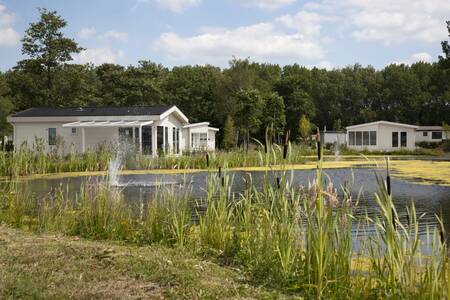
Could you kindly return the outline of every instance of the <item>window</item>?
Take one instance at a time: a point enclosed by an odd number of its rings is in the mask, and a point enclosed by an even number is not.
[[[392,147],[396,148],[397,146],[398,148],[398,132],[392,132]]]
[[[180,152],[179,143],[179,129],[177,128],[173,128],[173,149],[175,154],[178,154]]]
[[[157,149],[159,150],[163,150],[164,140],[164,127],[160,126],[158,126],[157,129]]]
[[[131,144],[133,136],[133,128],[124,128],[120,127],[119,130],[119,141],[122,143],[129,143]]]
[[[424,131],[423,134],[424,137],[427,137],[428,136],[428,132],[426,131]]]
[[[432,139],[442,139],[442,132],[438,131],[440,132],[432,132]]]
[[[137,126],[135,129],[134,127],[134,131],[135,145],[136,149],[139,149],[140,148],[140,144],[139,129]]]
[[[56,128],[49,128],[48,131],[48,145],[52,146],[56,145]]]
[[[376,144],[376,139],[377,135],[376,131],[350,131],[349,134],[349,145],[352,146],[375,146]]]
[[[170,153],[169,138],[169,129],[168,127],[164,127],[164,141],[165,149],[165,153]]]
[[[355,135],[356,137],[356,141],[355,145],[360,146],[362,145],[362,133],[361,131],[357,131]]]
[[[192,133],[191,136],[191,145],[193,149],[206,149],[207,147],[207,133]]]
[[[370,145],[372,146],[376,146],[377,144],[377,132],[375,131],[370,131]]]
[[[366,146],[370,144],[369,135],[370,137],[369,131],[363,131],[363,145]]]
[[[407,132],[401,132],[401,147],[407,147]]]
[[[354,131],[350,131],[349,134],[349,145],[351,146],[355,145],[355,133]]]
[[[145,156],[146,155],[151,155],[152,153],[152,127],[150,126],[143,126],[142,129],[142,150]]]
[[[71,128],[71,131],[72,135],[76,135],[77,133],[77,128]]]

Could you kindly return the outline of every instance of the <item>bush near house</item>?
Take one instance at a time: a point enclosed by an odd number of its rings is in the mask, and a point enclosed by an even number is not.
[[[430,149],[436,149],[442,146],[443,144],[443,142],[429,142],[424,141],[420,142],[416,142],[416,146],[421,148]]]

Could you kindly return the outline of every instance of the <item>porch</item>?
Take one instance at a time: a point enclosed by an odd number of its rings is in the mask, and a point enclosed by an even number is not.
[[[72,131],[79,128],[81,135],[80,140],[82,153],[86,152],[88,146],[87,139],[98,143],[105,138],[105,133],[102,134],[103,129],[116,129],[115,132],[108,131],[106,134],[114,136],[107,136],[111,140],[123,144],[134,145],[139,152],[148,155],[157,156],[162,153],[167,154],[180,154],[182,150],[180,146],[180,129],[175,127],[159,126],[152,120],[135,120],[129,121],[125,120],[117,121],[95,121],[78,121],[63,124],[61,127],[72,128]]]

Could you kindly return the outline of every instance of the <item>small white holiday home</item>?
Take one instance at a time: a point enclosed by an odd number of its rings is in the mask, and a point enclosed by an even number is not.
[[[184,152],[201,151],[213,151],[215,147],[215,134],[219,129],[210,127],[208,122],[190,124],[188,118],[175,106],[139,106],[135,107],[90,107],[68,108],[49,108],[45,107],[31,108],[17,113],[8,117],[8,121],[13,125],[14,130],[13,137],[15,149],[25,146],[30,147],[38,140],[42,141],[46,151],[49,152],[57,148],[66,153],[72,149],[80,154],[88,150],[94,150],[103,146],[115,146],[121,143],[133,144],[136,149],[146,155],[156,156],[161,153],[178,155]]]
[[[419,127],[416,132],[416,142],[426,142],[431,143],[440,142],[443,140],[450,138],[450,134],[449,132],[444,130],[442,126],[419,126]]]
[[[393,151],[402,149],[413,150],[416,148],[416,131],[420,127],[413,125],[384,121],[377,121],[374,122],[350,126],[346,127],[347,131],[347,148],[358,150],[381,151]]]

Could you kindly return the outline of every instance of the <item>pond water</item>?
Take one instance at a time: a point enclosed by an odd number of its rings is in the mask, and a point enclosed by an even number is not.
[[[407,223],[407,206],[414,200],[418,216],[422,215],[420,231],[424,234],[427,229],[437,225],[436,214],[441,215],[443,219],[447,234],[450,232],[450,187],[433,184],[429,185],[417,184],[392,178],[392,194],[401,222]],[[126,201],[133,202],[144,202],[151,199],[151,195],[156,192],[156,185],[167,185],[174,188],[190,188],[193,199],[205,197],[208,174],[204,172],[185,174],[167,174],[123,175],[118,177],[118,186],[114,189],[119,189]],[[343,168],[325,170],[325,181],[331,180],[336,188],[345,185],[350,185],[355,199],[360,192],[359,203],[355,211],[355,215],[363,215],[368,214],[372,216],[378,214],[378,207],[373,196],[378,188],[376,175],[385,176],[384,172],[378,171],[368,168],[359,168],[353,169]],[[39,197],[47,197],[62,187],[68,193],[73,195],[79,192],[81,185],[91,182],[107,180],[105,176],[97,177],[69,177],[57,179],[38,179],[21,182],[23,188]],[[257,187],[261,187],[266,173],[260,171],[254,172],[234,171],[226,173],[232,178],[232,192],[239,193],[245,189],[245,177],[251,174],[253,184]],[[288,172],[288,176],[293,186],[307,186],[315,177],[315,170],[297,170]],[[268,172],[270,181],[275,185],[277,177],[281,175],[279,171]]]

